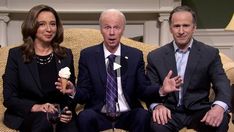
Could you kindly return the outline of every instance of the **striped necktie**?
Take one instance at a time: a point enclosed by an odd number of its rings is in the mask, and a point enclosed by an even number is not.
[[[116,111],[117,95],[117,78],[116,71],[114,69],[113,64],[115,60],[115,55],[112,54],[108,56],[109,63],[108,64],[107,71],[107,75],[106,92],[106,105],[107,115],[113,117],[116,115]]]

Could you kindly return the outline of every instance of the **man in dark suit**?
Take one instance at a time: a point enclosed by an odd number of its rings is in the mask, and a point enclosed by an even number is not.
[[[152,113],[154,123],[152,123],[152,127],[153,131],[165,132],[170,131],[178,131],[184,127],[192,128],[198,131],[221,131],[223,132],[228,130],[228,123],[230,118],[228,114],[228,110],[230,107],[230,87],[229,82],[222,66],[222,65],[218,50],[214,48],[196,40],[192,36],[196,29],[196,13],[186,6],[179,6],[172,11],[169,18],[170,30],[175,40],[164,46],[149,53],[148,56],[147,75],[153,84],[163,83],[162,81],[166,76],[168,71],[171,70],[177,75],[181,76],[183,80],[183,84],[179,87],[179,91],[173,92],[166,94],[162,93],[162,102],[152,103],[150,106]],[[215,93],[214,101],[209,101],[209,95],[211,86]]]
[[[79,132],[94,132],[101,131],[113,128],[119,128],[135,132],[148,132],[150,127],[150,113],[143,108],[139,100],[157,99],[159,96],[158,88],[159,89],[158,85],[150,87],[150,81],[146,79],[144,67],[143,55],[140,50],[130,47],[120,43],[120,40],[124,31],[126,21],[124,15],[119,11],[114,9],[110,9],[103,12],[102,13],[99,20],[100,24],[100,29],[104,39],[103,43],[82,50],[80,54],[79,67],[79,72],[77,84],[77,90],[74,98],[80,103],[85,103],[85,109],[78,114],[78,124]],[[165,84],[163,87],[165,93],[166,89],[172,90],[176,89],[176,84],[182,80],[177,77],[171,78],[169,77],[173,74],[170,72],[165,80]],[[71,84],[67,85],[71,87]],[[112,66],[112,68],[108,68]]]

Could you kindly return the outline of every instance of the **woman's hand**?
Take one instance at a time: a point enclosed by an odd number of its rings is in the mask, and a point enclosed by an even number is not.
[[[60,121],[64,123],[69,123],[71,121],[72,117],[72,112],[67,108],[69,107],[65,107],[62,111],[60,117]]]
[[[31,112],[48,112],[56,110],[56,109],[53,104],[47,103],[43,104],[34,104],[32,108],[31,107]]]

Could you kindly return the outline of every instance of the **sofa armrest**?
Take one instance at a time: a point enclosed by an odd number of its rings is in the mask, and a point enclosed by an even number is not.
[[[234,62],[226,62],[228,63],[224,63],[223,66],[224,69],[229,80],[230,80],[230,84],[234,84]]]

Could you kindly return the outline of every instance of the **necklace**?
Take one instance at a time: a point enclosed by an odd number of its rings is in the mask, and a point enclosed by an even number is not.
[[[46,56],[40,56],[36,55],[36,59],[38,64],[44,65],[50,63],[53,58],[54,54],[53,56],[53,53],[50,54]]]

